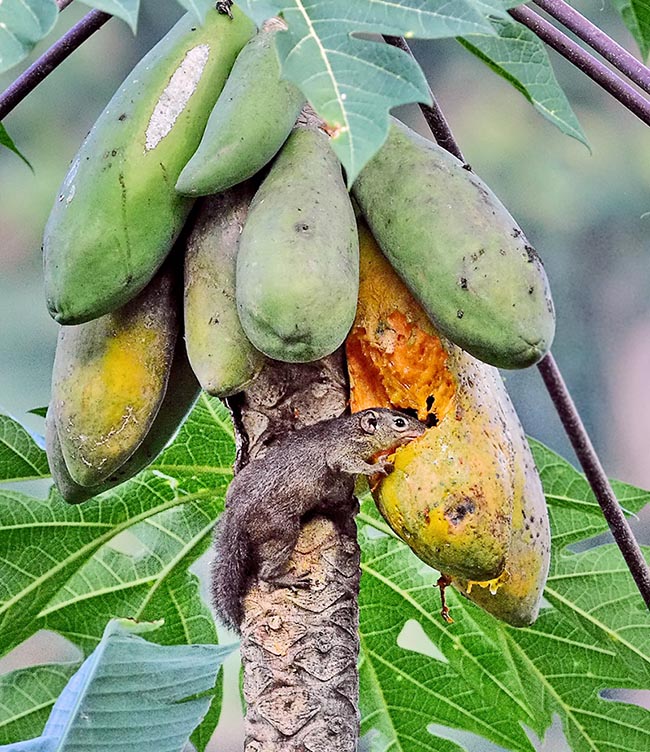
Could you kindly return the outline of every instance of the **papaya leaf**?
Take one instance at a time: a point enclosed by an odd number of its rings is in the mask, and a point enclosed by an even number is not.
[[[193,13],[196,17],[198,22],[202,24],[204,21],[208,10],[214,8],[215,4],[214,0],[178,0],[178,3],[185,9]]]
[[[386,746],[404,750],[433,748],[442,752],[456,752],[464,747],[450,739],[433,738],[437,727],[467,731],[510,750],[532,752],[534,747],[521,727],[523,723],[542,738],[557,713],[573,752],[605,752],[615,748],[638,752],[650,748],[650,712],[638,707],[602,698],[605,689],[650,689],[650,619],[617,547],[608,544],[576,555],[565,549],[568,544],[602,531],[607,526],[582,474],[541,444],[532,444],[547,496],[554,536],[552,562],[545,594],[546,604],[534,626],[517,629],[505,625],[450,589],[446,591],[454,622],[448,626],[439,615],[440,601],[435,585],[438,574],[421,562],[389,531],[368,499],[363,503],[361,521],[365,522],[361,590],[361,674],[362,732],[376,732]],[[615,484],[627,507],[636,513],[650,498],[648,493],[623,484]]]
[[[196,645],[161,646],[143,639],[139,634],[149,631],[154,625],[113,619],[107,626],[100,643],[70,680],[54,705],[41,737],[25,743],[0,747],[8,752],[13,749],[29,750],[50,749],[82,749],[88,752],[111,752],[117,748],[136,748],[142,752],[182,752],[192,731],[209,708],[211,696],[202,696],[214,687],[217,673],[223,661],[236,646]],[[88,717],[95,718],[95,723],[88,724]]]
[[[28,167],[34,173],[33,167],[29,161],[20,151],[2,123],[0,123],[0,145],[1,145],[7,148],[19,157]]]
[[[579,122],[555,76],[544,45],[533,32],[506,15],[506,18],[493,18],[492,23],[497,35],[476,34],[460,39],[461,44],[512,85],[527,99],[540,114],[559,129],[563,133],[576,139],[589,148],[588,142]]]
[[[23,739],[27,739],[41,733],[54,703],[75,671],[79,668],[79,664],[47,664],[16,670],[0,677],[0,744],[5,745]]]
[[[7,415],[0,414],[0,482],[11,482],[44,478],[50,475],[47,459],[44,450],[37,445],[29,431],[14,419]]]
[[[209,525],[221,509],[234,457],[234,444],[226,410],[216,401],[203,396],[172,444],[149,469],[130,482],[78,506],[67,505],[54,490],[46,501],[12,491],[0,492],[0,653],[4,653],[40,629],[39,613],[53,601],[46,618],[54,620],[57,608],[70,607],[71,620],[80,603],[87,603],[85,615],[73,620],[79,641],[86,650],[101,633],[100,619],[91,618],[97,603],[92,597],[106,589],[108,598],[122,587],[126,605],[117,612],[132,616],[136,610],[150,618],[170,618],[170,624],[161,631],[162,639],[175,639],[196,633],[203,641],[208,633],[208,612],[197,610],[196,599],[189,595],[196,590],[196,582],[186,571],[188,565],[205,550],[209,541]],[[136,544],[134,562],[121,560],[115,573],[108,572],[103,564],[112,559],[109,548],[118,546],[114,539],[127,531]],[[93,577],[84,587],[72,577],[88,563],[84,576]],[[153,546],[153,537],[158,538],[152,556],[138,560],[143,548]],[[180,597],[177,603],[165,602],[164,593]],[[143,582],[139,592],[129,576]],[[160,555],[157,570],[153,560]],[[150,523],[138,529],[138,523]]]
[[[381,146],[388,134],[388,116],[390,108],[409,102],[429,102],[428,88],[421,70],[411,57],[398,49],[354,36],[354,34],[389,34],[432,39],[480,33],[488,35],[495,33],[490,23],[471,0],[402,0],[398,3],[381,0],[270,0],[239,0],[238,5],[258,23],[273,15],[281,15],[288,25],[288,30],[277,35],[276,42],[284,76],[298,86],[327,126],[332,136],[332,146],[346,170],[350,186],[366,163]]]
[[[136,33],[140,4],[140,0],[79,0],[84,4],[90,7],[107,13],[119,18],[127,23],[134,34]]]
[[[26,57],[39,40],[45,37],[54,26],[58,16],[58,8],[54,0],[4,0],[0,5],[0,74],[18,63]]]
[[[642,59],[645,61],[650,53],[650,3],[646,0],[612,0],[614,6],[620,14],[625,24],[637,43],[640,50]]]

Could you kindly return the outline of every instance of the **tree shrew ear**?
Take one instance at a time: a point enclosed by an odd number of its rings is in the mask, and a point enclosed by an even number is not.
[[[374,434],[376,430],[377,424],[377,416],[375,412],[371,410],[367,410],[361,415],[360,420],[360,425],[363,431],[369,434]]]

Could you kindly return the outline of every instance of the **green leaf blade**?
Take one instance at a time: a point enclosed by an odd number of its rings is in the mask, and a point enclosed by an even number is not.
[[[117,746],[127,749],[131,746],[145,752],[181,752],[193,729],[208,710],[210,697],[194,698],[213,689],[220,666],[236,645],[223,647],[214,645],[164,646],[149,642],[137,634],[148,630],[146,625],[113,620],[107,626],[100,644],[67,684],[54,706],[44,730],[42,740],[55,740],[58,746],[90,752],[110,752]],[[88,724],[87,717],[94,718],[94,724]],[[33,740],[37,750],[41,741]]]
[[[13,482],[45,478],[50,476],[48,464],[44,450],[38,446],[29,432],[17,421],[9,416],[0,414],[0,482]]]
[[[332,137],[332,146],[345,168],[350,186],[366,163],[382,145],[388,132],[388,117],[390,108],[410,102],[431,103],[425,78],[416,62],[400,50],[365,39],[355,38],[354,33],[387,34],[436,39],[480,32],[488,35],[494,33],[489,21],[470,0],[403,0],[399,3],[381,0],[297,0],[243,0],[239,4],[258,24],[274,14],[280,14],[288,24],[288,30],[277,37],[276,42],[284,76],[298,86],[325,123]]]
[[[94,9],[99,10],[119,18],[128,24],[134,34],[136,33],[140,4],[140,0],[81,0],[82,3]]]
[[[5,71],[17,64],[27,56],[38,42],[46,36],[55,25],[58,15],[58,8],[54,0],[5,0],[0,6],[0,73]]]
[[[0,121],[0,145],[1,145],[7,148],[19,157],[28,167],[34,173],[33,167],[29,161],[18,148],[4,126]]]
[[[626,26],[634,38],[638,45],[640,50],[642,59],[645,61],[650,53],[650,2],[647,0],[612,0],[614,6],[620,14]]]
[[[186,10],[193,13],[200,24],[204,23],[208,10],[214,7],[214,0],[178,0],[178,3]]]
[[[497,35],[475,35],[458,40],[461,44],[522,93],[540,114],[559,129],[563,133],[579,141],[589,148],[589,144],[580,124],[568,100],[556,78],[543,43],[528,29],[512,20],[491,19]]]
[[[80,666],[77,664],[46,664],[13,671],[0,677],[0,744],[4,745],[34,736],[42,732],[50,712],[57,698],[71,677]]]

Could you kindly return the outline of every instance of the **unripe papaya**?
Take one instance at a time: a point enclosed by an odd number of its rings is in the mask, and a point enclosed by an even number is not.
[[[359,301],[356,320],[346,343],[353,412],[372,406],[392,407],[411,411],[431,425],[422,437],[395,451],[394,471],[374,487],[373,494],[380,510],[395,532],[428,564],[450,575],[479,581],[495,578],[503,571],[510,546],[514,489],[515,447],[511,431],[520,427],[497,370],[480,362],[438,334],[423,311],[380,252],[367,228],[360,226],[361,267]]]
[[[239,316],[246,335],[257,349],[274,359],[290,362],[308,362],[324,357],[341,345],[354,319],[358,287],[358,241],[354,213],[342,178],[340,165],[325,136],[315,129],[298,127],[290,136],[254,198],[240,241],[237,260],[236,289]]]
[[[178,332],[178,303],[176,286],[172,268],[167,264],[140,295],[117,311],[81,325],[62,327],[58,338],[53,372],[51,409],[56,423],[63,456],[70,475],[75,482],[84,486],[95,486],[113,474],[135,451],[145,438],[156,416],[166,391]]]
[[[353,193],[381,249],[428,315],[438,331],[453,342],[484,362],[503,368],[523,368],[540,360],[550,347],[555,328],[554,310],[546,275],[539,257],[511,216],[487,186],[465,165],[440,147],[394,120],[385,144],[362,171],[353,186]]]
[[[484,582],[474,582],[452,578],[452,584],[471,600],[493,615],[515,627],[529,626],[537,617],[550,562],[550,532],[547,507],[541,483],[525,436],[521,430],[515,438],[516,446],[515,486],[512,525],[512,537],[503,573],[495,580]]]
[[[133,70],[96,121],[72,163],[50,215],[44,234],[45,280],[47,302],[51,315],[62,324],[83,323],[118,308],[136,295],[149,282],[169,252],[192,206],[192,200],[177,195],[174,185],[182,169],[199,144],[206,121],[238,53],[254,31],[253,23],[235,7],[233,20],[213,10],[208,12],[204,26],[198,26],[188,12]]]
[[[243,389],[260,371],[265,359],[249,342],[240,324],[235,295],[235,278],[238,243],[256,186],[248,182],[237,186],[226,192],[203,200],[194,218],[186,243],[184,283],[185,287],[184,306],[185,336],[187,351],[193,369],[202,386],[208,393],[220,397],[229,396]]]
[[[280,66],[275,48],[276,27],[260,31],[241,51],[209,119],[199,147],[181,173],[176,185],[177,192],[191,196],[218,193],[251,177],[273,158],[287,138],[293,127],[304,102],[304,97],[298,88],[290,82],[281,79]]]
[[[53,480],[59,492],[66,501],[73,504],[81,503],[130,479],[154,461],[181,425],[194,404],[200,392],[200,387],[192,370],[183,343],[179,337],[164,399],[156,416],[145,438],[130,458],[101,483],[93,486],[83,486],[75,482],[69,474],[62,452],[53,412],[50,408],[46,417],[46,446],[48,461]]]

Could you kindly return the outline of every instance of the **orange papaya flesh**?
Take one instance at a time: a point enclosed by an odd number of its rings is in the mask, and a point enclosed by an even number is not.
[[[438,334],[425,314],[381,254],[368,229],[360,226],[361,265],[359,302],[355,323],[346,343],[353,412],[375,405],[408,410],[431,425],[424,436],[397,450],[394,456],[395,471],[387,478],[376,477],[371,484],[378,507],[393,529],[425,562],[451,576],[454,586],[488,611],[516,627],[533,622],[537,613],[548,566],[549,542],[548,519],[541,485],[525,436],[497,370],[479,362]]]

